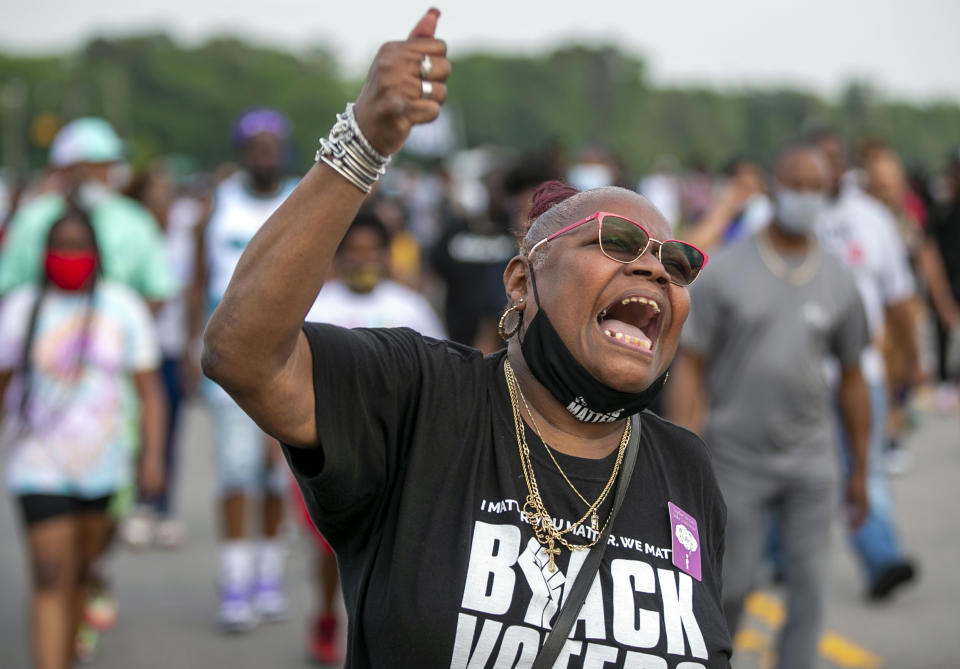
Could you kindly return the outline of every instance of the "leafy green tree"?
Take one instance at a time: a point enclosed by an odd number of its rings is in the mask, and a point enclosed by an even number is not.
[[[833,103],[803,91],[767,89],[725,90],[696,87],[655,87],[647,81],[643,60],[615,49],[573,45],[536,57],[475,53],[456,58],[449,86],[449,104],[459,122],[466,147],[489,143],[527,150],[555,140],[572,152],[585,143],[600,143],[616,151],[628,167],[639,174],[661,155],[673,155],[683,163],[698,159],[716,168],[737,154],[767,160],[780,143],[817,127],[834,127],[852,142],[866,134],[886,139],[910,165],[938,168],[949,146],[960,142],[960,106],[953,102],[918,104],[884,99],[866,82],[852,82]],[[1,109],[0,156],[8,155],[1,143],[28,138],[31,120],[41,113],[52,113],[63,120],[90,113],[108,118],[129,141],[132,159],[139,165],[162,153],[188,155],[203,169],[233,158],[228,136],[234,120],[247,107],[265,105],[283,110],[293,121],[293,168],[303,170],[311,163],[319,135],[327,131],[335,113],[359,91],[359,83],[345,78],[330,51],[322,47],[296,54],[224,37],[188,48],[159,33],[115,39],[98,38],[69,54],[29,57],[0,54],[0,94],[11,81],[24,82],[28,95]],[[46,146],[27,144],[29,163],[36,168],[45,163]]]

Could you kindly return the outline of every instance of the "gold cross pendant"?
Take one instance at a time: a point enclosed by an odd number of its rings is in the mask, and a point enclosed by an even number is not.
[[[597,532],[599,526],[598,517],[596,511],[594,510],[591,516],[591,524],[593,532]]]
[[[552,573],[556,571],[555,558],[556,555],[559,555],[560,549],[554,547],[554,539],[549,537],[548,542],[548,547],[543,549],[549,556],[549,571]]]

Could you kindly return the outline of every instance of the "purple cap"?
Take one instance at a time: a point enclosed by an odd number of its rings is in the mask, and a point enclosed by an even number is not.
[[[283,114],[275,110],[267,108],[253,108],[243,113],[234,125],[231,136],[232,142],[235,147],[241,148],[255,135],[266,132],[273,135],[282,141],[286,140],[290,133],[290,122]]]

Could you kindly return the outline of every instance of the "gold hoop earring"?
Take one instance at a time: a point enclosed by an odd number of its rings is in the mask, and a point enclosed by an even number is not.
[[[507,341],[515,335],[519,330],[521,326],[523,318],[523,312],[519,309],[517,305],[512,305],[505,310],[498,322],[498,334],[503,341]],[[508,317],[513,313],[517,313],[516,323],[507,332],[506,324]]]

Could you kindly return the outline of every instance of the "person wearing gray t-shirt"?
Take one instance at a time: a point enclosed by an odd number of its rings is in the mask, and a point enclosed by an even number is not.
[[[869,339],[863,306],[854,280],[840,264],[821,251],[810,231],[824,199],[825,167],[816,148],[793,145],[782,152],[776,166],[775,215],[770,226],[725,248],[711,262],[710,278],[691,287],[691,313],[683,333],[681,356],[675,364],[668,410],[677,421],[701,433],[709,447],[716,474],[729,509],[723,571],[724,608],[731,635],[736,632],[745,600],[764,555],[771,508],[779,509],[789,603],[786,623],[780,637],[778,668],[814,666],[821,625],[827,542],[835,507],[839,474],[832,409],[838,399],[851,440],[852,467],[845,489],[852,524],[861,523],[867,508],[865,475],[869,402],[858,360]],[[828,358],[838,359],[842,370],[839,388],[832,391],[824,372]]]

